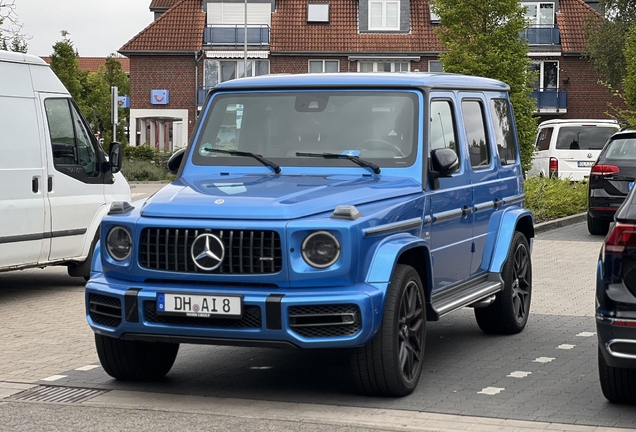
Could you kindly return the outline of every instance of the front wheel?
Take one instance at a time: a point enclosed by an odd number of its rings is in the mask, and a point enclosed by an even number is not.
[[[114,378],[126,381],[153,381],[164,377],[170,370],[177,356],[179,347],[179,343],[149,342],[117,339],[101,335],[95,334],[96,348],[101,365],[108,374]]]
[[[418,273],[410,266],[398,264],[393,273],[386,297],[384,311],[380,328],[374,338],[365,346],[352,350],[351,363],[355,381],[360,391],[365,394],[379,396],[404,396],[412,393],[418,383],[421,374],[425,343],[426,315],[424,290]]]
[[[521,332],[525,327],[529,316],[532,288],[532,274],[529,244],[525,236],[517,230],[513,237],[505,264],[501,274],[504,284],[503,289],[497,294],[494,303],[484,308],[476,308],[474,312],[478,325],[483,332],[491,334],[515,334]]]

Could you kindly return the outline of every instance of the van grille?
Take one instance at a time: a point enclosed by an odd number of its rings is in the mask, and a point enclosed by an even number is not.
[[[282,256],[280,236],[276,231],[252,230],[229,230],[154,228],[144,228],[141,234],[139,253],[139,260],[140,266],[148,269],[175,272],[215,274],[270,274],[279,272],[282,267]],[[209,271],[202,270],[195,265],[191,255],[192,243],[202,233],[210,233],[219,238],[225,247],[225,256],[221,265],[217,269]]]
[[[97,324],[110,327],[116,327],[120,325],[122,320],[121,300],[119,298],[113,297],[90,293],[89,296],[89,314],[92,320]]]
[[[144,306],[145,312],[145,320],[151,323],[155,323],[187,326],[208,327],[239,328],[258,328],[262,327],[261,310],[260,306],[244,305],[243,316],[239,319],[217,318],[189,317],[185,316],[163,315],[156,314],[156,302],[152,301],[147,301]]]

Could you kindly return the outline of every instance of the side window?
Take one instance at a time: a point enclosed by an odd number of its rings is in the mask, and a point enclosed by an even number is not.
[[[553,127],[547,127],[542,129],[541,129],[538,135],[536,145],[536,149],[540,151],[544,151],[549,149],[550,142],[552,137]]]
[[[430,128],[430,151],[442,148],[449,148],[455,151],[459,157],[459,152],[456,138],[455,125],[452,106],[450,101],[443,100],[431,101]]]
[[[506,99],[492,99],[490,103],[491,107],[491,113],[496,140],[496,144],[501,164],[507,165],[516,163],[518,152],[517,143],[512,121],[512,114],[509,103]]]
[[[471,166],[475,169],[484,168],[489,166],[491,162],[490,146],[487,138],[486,129],[484,121],[484,111],[482,103],[477,100],[462,100],[462,111],[468,145]]]
[[[45,104],[46,113],[52,147],[53,162],[56,167],[68,165],[78,165],[82,166],[86,175],[90,177],[97,177],[99,173],[98,159],[95,147],[90,137],[91,132],[83,122],[75,107],[70,104],[68,99],[46,99]]]

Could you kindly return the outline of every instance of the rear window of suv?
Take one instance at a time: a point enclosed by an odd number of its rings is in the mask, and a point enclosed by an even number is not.
[[[556,144],[556,149],[565,150],[563,149],[580,150],[601,150],[607,141],[618,129],[611,127],[587,126],[568,126],[568,127],[560,127]]]

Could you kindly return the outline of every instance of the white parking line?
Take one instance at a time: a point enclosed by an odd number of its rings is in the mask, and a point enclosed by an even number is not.
[[[55,375],[45,378],[44,378],[40,381],[49,381],[49,382],[58,380],[67,377],[67,375]]]
[[[506,376],[509,377],[520,378],[524,378],[531,374],[532,374],[532,372],[516,371],[515,371],[510,374]]]
[[[147,194],[145,193],[131,193],[132,198],[133,197]]]
[[[89,371],[91,370],[99,367],[99,365],[88,365],[78,368],[74,369],[77,371]]]
[[[487,387],[480,391],[478,394],[495,395],[505,390],[505,388]]]
[[[575,336],[584,337],[591,337],[596,335],[596,333],[594,332],[582,332],[578,334]]]
[[[540,357],[532,361],[535,362],[544,363],[548,363],[554,360],[555,360],[555,358],[545,357]]]
[[[562,344],[556,347],[558,349],[562,349],[567,350],[572,349],[577,346],[576,345],[568,344]]]

